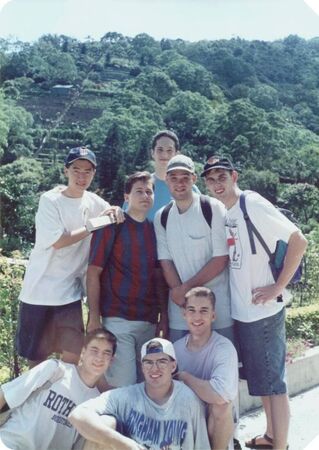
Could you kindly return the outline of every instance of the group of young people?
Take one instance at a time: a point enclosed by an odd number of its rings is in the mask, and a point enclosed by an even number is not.
[[[289,423],[289,405],[285,375],[285,312],[284,303],[285,289],[300,262],[306,247],[306,241],[299,229],[258,193],[245,194],[246,216],[240,206],[242,193],[237,184],[238,174],[230,159],[220,156],[209,157],[201,174],[211,196],[200,194],[197,187],[194,161],[181,153],[178,138],[172,131],[164,130],[154,136],[151,147],[156,173],[137,172],[129,176],[125,184],[123,209],[109,204],[88,190],[96,170],[96,158],[92,151],[84,147],[73,148],[66,157],[64,170],[68,181],[67,186],[55,188],[41,196],[36,219],[36,242],[29,261],[21,293],[17,342],[18,351],[34,369],[0,388],[0,405],[13,408],[10,418],[0,429],[0,440],[7,449],[65,449],[83,445],[83,437],[87,439],[86,448],[122,449],[199,450],[232,448],[238,388],[238,350],[243,364],[250,394],[262,397],[267,419],[266,432],[246,442],[246,447],[286,449]],[[247,214],[273,252],[279,239],[288,243],[283,269],[276,281],[272,275],[268,256],[259,241],[255,239],[255,253],[251,248],[251,237],[247,228]],[[109,215],[114,223],[90,233],[87,227],[88,220],[101,215]],[[40,403],[46,414],[38,413],[48,426],[38,428],[36,415],[29,424],[24,410]],[[86,292],[89,312],[85,342],[81,302]],[[61,362],[46,360],[53,352],[61,354]],[[98,396],[96,384],[104,393]]]

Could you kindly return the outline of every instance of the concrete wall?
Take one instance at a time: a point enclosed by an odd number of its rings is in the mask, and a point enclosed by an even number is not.
[[[298,358],[294,362],[287,365],[287,377],[289,393],[290,396],[294,396],[319,384],[319,346],[306,351],[305,356]],[[240,414],[243,414],[247,412],[260,407],[261,405],[260,397],[254,397],[249,395],[246,381],[240,379],[239,390]]]

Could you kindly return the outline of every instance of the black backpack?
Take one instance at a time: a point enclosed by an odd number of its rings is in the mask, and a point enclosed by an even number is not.
[[[201,194],[200,197],[200,203],[202,212],[205,219],[209,227],[211,228],[212,217],[213,215],[211,205],[209,199],[209,197]],[[160,220],[161,224],[166,231],[166,228],[168,217],[169,212],[173,204],[173,201],[172,201],[166,205],[163,210],[161,214]]]

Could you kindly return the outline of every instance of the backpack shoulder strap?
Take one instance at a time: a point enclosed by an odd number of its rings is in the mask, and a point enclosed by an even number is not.
[[[241,193],[239,199],[240,203],[240,207],[243,213],[244,218],[246,223],[247,230],[249,238],[252,254],[256,254],[256,248],[254,240],[254,235],[256,236],[262,246],[269,257],[271,256],[271,253],[269,248],[259,232],[252,222],[248,214],[246,204],[246,196],[253,192],[253,191],[246,190]]]
[[[166,205],[163,210],[161,214],[160,220],[161,224],[166,231],[166,228],[168,217],[169,212],[172,207],[173,203],[173,201],[172,201]]]
[[[251,222],[247,212],[246,203],[246,196],[252,191],[242,191],[240,195],[239,200],[240,204],[240,208],[243,214],[243,215],[246,225],[249,238],[251,249],[252,254],[256,254],[256,250],[253,233],[252,226],[252,222]]]
[[[209,199],[210,198],[206,196],[201,194],[200,197],[200,204],[203,215],[209,227],[211,228],[212,219],[213,215],[212,208]]]
[[[212,210],[210,202],[208,197],[204,195],[200,195],[200,204],[203,215],[209,227],[211,228],[212,216]],[[173,202],[171,202],[165,206],[161,214],[160,220],[161,224],[165,230],[167,225],[168,215],[171,208],[172,208]]]

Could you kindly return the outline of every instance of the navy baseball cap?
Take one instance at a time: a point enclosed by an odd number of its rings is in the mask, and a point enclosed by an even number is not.
[[[207,159],[207,160],[204,166],[204,170],[203,171],[200,175],[202,177],[206,176],[206,175],[210,170],[215,169],[223,169],[231,171],[235,170],[235,168],[232,163],[228,158],[220,156],[212,156]]]
[[[96,157],[93,151],[92,151],[86,147],[77,147],[71,149],[65,159],[65,166],[67,167],[75,161],[78,160],[87,160],[92,163],[92,164],[95,168],[97,164],[96,159]]]

